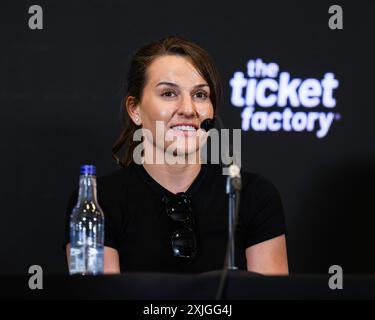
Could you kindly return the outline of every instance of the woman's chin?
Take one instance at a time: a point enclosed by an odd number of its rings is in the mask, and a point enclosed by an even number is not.
[[[199,159],[198,155],[199,153],[197,149],[195,148],[189,148],[185,147],[181,146],[183,147],[178,147],[176,148],[171,152],[167,150],[166,151],[165,153],[166,157],[173,158],[172,160],[181,161],[185,161],[186,159],[186,163],[199,163],[198,159]]]

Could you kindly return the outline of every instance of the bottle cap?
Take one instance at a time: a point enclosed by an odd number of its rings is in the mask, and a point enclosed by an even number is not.
[[[96,169],[95,165],[82,165],[80,168],[80,172],[81,176],[82,174],[87,175],[96,175]]]

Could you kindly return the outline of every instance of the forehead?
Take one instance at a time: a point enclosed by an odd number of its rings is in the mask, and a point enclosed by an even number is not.
[[[166,56],[158,57],[151,63],[147,70],[147,79],[150,84],[156,84],[161,81],[173,82],[182,85],[194,85],[198,84],[207,83],[204,79],[188,57],[169,55]]]

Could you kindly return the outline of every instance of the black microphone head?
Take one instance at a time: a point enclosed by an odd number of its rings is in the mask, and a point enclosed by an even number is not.
[[[201,126],[200,124],[200,128],[206,131],[208,131],[213,128],[215,124],[215,119],[216,121],[215,117],[211,118],[208,118],[202,121]]]

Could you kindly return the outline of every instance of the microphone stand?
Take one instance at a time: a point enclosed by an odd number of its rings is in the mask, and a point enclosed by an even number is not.
[[[222,300],[223,298],[224,290],[228,279],[228,275],[229,271],[234,271],[238,269],[235,263],[235,231],[237,223],[239,210],[240,196],[240,192],[242,187],[242,183],[240,173],[240,169],[237,164],[232,163],[228,169],[229,173],[227,177],[226,192],[228,195],[228,240],[225,259],[224,267],[221,273],[219,286],[216,295],[215,300]]]
[[[223,297],[224,289],[227,282],[228,275],[228,271],[238,270],[235,260],[235,231],[238,219],[240,198],[240,192],[242,187],[242,183],[239,166],[235,164],[234,158],[233,147],[229,141],[229,144],[232,150],[233,160],[227,171],[226,192],[228,195],[228,240],[224,265],[224,267],[221,273],[219,287],[216,294],[216,300],[221,300]],[[207,119],[202,122],[201,128],[208,131],[214,127],[215,120],[218,119],[222,123],[219,117],[216,117],[212,119]]]
[[[240,173],[240,169],[237,164],[232,163],[228,169],[229,173],[227,177],[226,190],[227,195],[228,193],[228,246],[226,256],[226,263],[225,268],[229,270],[237,270],[238,268],[235,261],[235,230],[237,222],[238,216],[239,207],[240,199],[240,194],[242,183]]]
[[[227,171],[226,192],[228,196],[228,239],[225,258],[224,267],[221,273],[220,281],[218,289],[216,293],[216,300],[219,300],[223,299],[224,290],[228,279],[228,275],[229,271],[233,271],[238,270],[235,259],[235,232],[238,218],[240,201],[240,194],[242,187],[242,181],[240,173],[240,168],[235,162],[235,156],[232,144],[231,144],[229,140],[229,144],[233,158],[232,162],[229,166]],[[217,117],[222,127],[224,127],[221,119]]]
[[[240,167],[236,164],[235,160],[235,156],[233,146],[229,140],[230,153],[231,151],[233,158],[230,164],[226,171],[227,175],[226,188],[226,192],[228,196],[228,241],[226,254],[224,268],[231,270],[237,270],[235,259],[235,230],[237,222],[239,209],[240,197],[240,193],[242,186],[242,182],[240,172]],[[223,129],[224,125],[218,115],[212,121],[213,124],[217,119]]]

